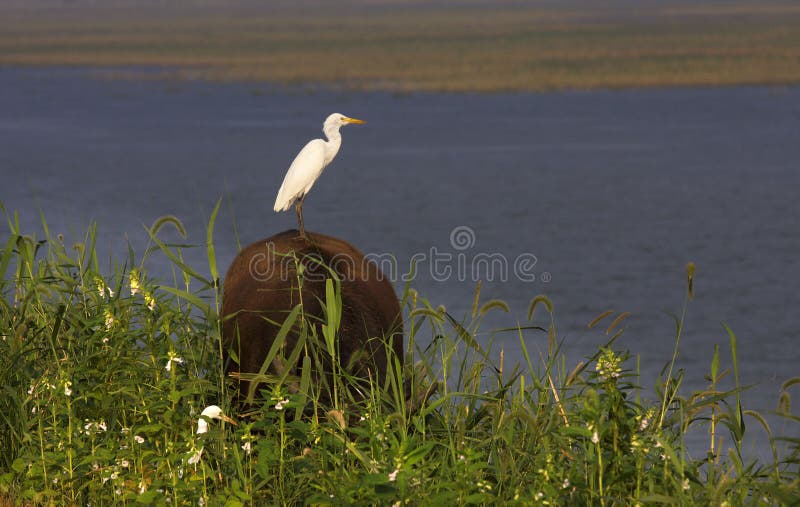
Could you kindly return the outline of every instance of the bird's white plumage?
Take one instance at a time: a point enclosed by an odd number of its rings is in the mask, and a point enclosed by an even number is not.
[[[198,427],[196,433],[201,434],[208,432],[208,422],[202,416],[212,419],[223,420],[232,424],[236,425],[236,422],[224,414],[221,408],[216,405],[210,405],[201,412],[201,416],[198,420]]]
[[[295,158],[286,174],[277,196],[274,207],[275,211],[285,211],[289,209],[296,199],[309,192],[313,185],[329,162],[326,163],[326,158],[332,159],[332,157],[326,157],[326,142],[321,139],[314,139],[306,144]]]
[[[351,123],[365,123],[361,120],[347,117],[337,112],[328,116],[323,125],[323,130],[328,140],[315,139],[307,143],[301,150],[295,158],[287,172],[277,195],[274,207],[275,212],[288,210],[296,200],[308,193],[327,165],[331,162],[338,152],[341,145],[341,137],[339,130],[342,126]]]

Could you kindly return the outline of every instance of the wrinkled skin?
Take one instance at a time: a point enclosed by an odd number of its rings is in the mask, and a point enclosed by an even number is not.
[[[403,335],[401,309],[392,284],[380,271],[376,263],[366,260],[361,252],[344,240],[309,232],[304,240],[296,230],[288,230],[245,247],[232,262],[224,281],[222,312],[223,324],[222,329],[227,373],[258,373],[287,315],[300,301],[302,293],[303,311],[317,327],[317,335],[322,339],[320,324],[325,318],[322,304],[326,297],[325,279],[330,273],[316,262],[335,270],[341,281],[342,316],[338,335],[341,365],[352,374],[382,382],[387,369],[387,352],[383,344],[388,342],[402,365],[403,355]],[[298,259],[303,259],[306,270],[300,291],[298,287],[297,266],[291,256],[281,255],[291,253]],[[297,342],[297,330],[293,329],[284,341],[284,355],[288,357]],[[330,363],[314,364],[315,380],[321,380],[320,373],[330,373]],[[273,361],[268,371],[281,374],[286,370],[280,362]],[[247,395],[249,382],[240,380],[240,401]],[[239,365],[229,358],[232,350],[239,359]]]

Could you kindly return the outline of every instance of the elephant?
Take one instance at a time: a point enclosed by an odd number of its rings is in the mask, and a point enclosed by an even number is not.
[[[321,327],[325,321],[326,281],[334,272],[340,281],[341,313],[337,347],[341,366],[353,376],[380,382],[386,378],[388,360],[403,362],[403,328],[401,308],[392,284],[376,264],[348,242],[334,237],[308,231],[303,239],[297,230],[291,229],[254,243],[242,249],[231,263],[224,279],[221,318],[226,373],[258,373],[287,316],[300,302],[307,322],[317,327],[317,335],[323,343]],[[326,359],[313,364],[314,381],[324,382],[330,379],[331,358],[322,354]],[[302,319],[298,319],[286,336],[282,345],[287,356],[292,352],[299,337],[298,328]],[[286,373],[286,364],[275,358],[268,367],[268,373],[280,375]],[[246,398],[250,387],[247,380],[239,379],[239,400]],[[289,366],[296,379],[299,374],[299,361]],[[323,389],[322,398],[330,402],[330,394]],[[298,265],[302,265],[302,275],[298,276]],[[235,354],[239,363],[230,357]]]

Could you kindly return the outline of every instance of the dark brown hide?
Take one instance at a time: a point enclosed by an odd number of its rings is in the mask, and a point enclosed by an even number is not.
[[[343,240],[307,231],[307,239],[300,238],[297,230],[289,230],[250,245],[243,249],[232,262],[224,280],[222,314],[223,318],[222,330],[226,356],[227,372],[258,373],[286,316],[298,304],[302,293],[303,312],[313,320],[325,318],[321,303],[325,301],[325,279],[331,276],[325,267],[317,265],[316,261],[336,272],[341,282],[342,315],[338,337],[342,366],[355,362],[350,371],[365,378],[370,373],[374,379],[383,379],[386,369],[387,356],[383,338],[391,335],[392,348],[402,364],[403,354],[403,336],[400,306],[392,285],[375,263],[364,258],[363,254]],[[302,290],[298,290],[297,266],[290,252],[299,260],[306,259]],[[287,356],[294,348],[298,336],[293,329],[285,340],[285,352]],[[240,381],[240,396],[247,396],[248,382]],[[228,351],[235,351],[240,364],[227,359]],[[329,371],[327,366],[316,365],[316,371]],[[275,363],[269,369],[275,374]],[[317,335],[323,340],[320,329]]]

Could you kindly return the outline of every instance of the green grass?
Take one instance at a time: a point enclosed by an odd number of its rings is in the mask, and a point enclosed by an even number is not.
[[[241,414],[232,406],[233,381],[222,374],[218,283],[213,238],[213,213],[206,243],[208,266],[186,266],[182,247],[158,241],[158,228],[181,224],[171,216],[152,227],[153,248],[107,265],[96,256],[94,226],[74,241],[51,236],[44,220],[41,239],[21,231],[14,216],[8,217],[9,233],[0,250],[0,503],[51,504],[290,505],[296,504],[411,505],[634,505],[638,504],[759,505],[792,504],[800,501],[800,440],[770,434],[774,457],[764,462],[745,458],[741,451],[753,434],[770,430],[763,417],[740,406],[735,335],[731,332],[728,346],[710,351],[709,388],[687,395],[681,394],[682,373],[671,365],[655,387],[641,390],[634,360],[613,345],[624,328],[625,315],[603,314],[590,325],[606,343],[578,366],[566,365],[562,352],[570,343],[556,332],[553,305],[545,295],[533,298],[527,324],[511,324],[524,356],[515,364],[483,342],[485,314],[507,310],[500,301],[482,301],[478,290],[471,314],[459,321],[409,288],[404,293],[407,368],[400,369],[394,357],[385,384],[350,378],[343,366],[334,377],[335,394],[329,407],[321,405],[319,388],[309,381],[309,364],[316,355],[336,356],[335,335],[339,301],[333,282],[324,302],[328,317],[320,337],[313,326],[300,324],[301,344],[282,359],[300,366],[300,377],[260,375],[264,402]],[[209,434],[195,434],[199,411],[214,403],[239,422],[237,426],[213,420]],[[147,258],[165,254],[175,267],[172,280],[154,280],[147,275]],[[708,435],[708,452],[694,457],[685,447],[686,432],[699,425]],[[779,414],[792,426],[799,422],[790,409],[790,390],[800,379],[791,379],[781,392]],[[689,287],[681,316],[676,317],[676,355],[685,313],[691,310]],[[415,388],[417,402],[407,403],[401,386],[408,380]],[[732,374],[738,388],[720,392],[720,379]],[[290,318],[301,324],[311,318],[298,310]],[[439,387],[429,399],[422,394],[434,383]]]
[[[0,17],[9,21],[0,33],[0,65],[71,66],[107,68],[107,76],[162,77],[263,82],[286,85],[306,84],[381,90],[502,91],[667,86],[755,84],[791,84],[800,82],[800,62],[795,49],[800,46],[800,7],[789,1],[717,2],[712,7],[689,2],[667,2],[632,8],[630,3],[555,2],[551,4],[517,3],[490,10],[479,2],[461,2],[458,7],[443,8],[423,2],[415,7],[389,2],[382,6],[318,5],[313,8],[268,8],[239,0],[232,2],[201,2],[177,8],[156,3],[132,6],[122,3],[97,4],[15,3],[0,8]],[[142,65],[164,68],[161,75],[118,67]]]

